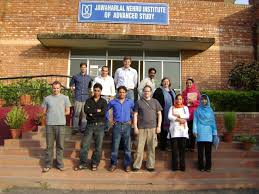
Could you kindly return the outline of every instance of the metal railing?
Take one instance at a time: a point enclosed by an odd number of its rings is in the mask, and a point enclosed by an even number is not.
[[[6,77],[0,77],[0,98],[4,100],[5,101],[7,106],[10,105],[18,105],[19,103],[19,97],[24,94],[28,94],[31,95],[33,104],[41,104],[42,101],[44,97],[50,94],[51,94],[51,84],[55,81],[57,80],[61,82],[62,86],[62,93],[66,94],[67,95],[71,98],[72,98],[72,94],[69,88],[65,87],[68,80],[72,78],[71,76],[63,75],[49,74],[51,75],[40,75],[28,76]]]

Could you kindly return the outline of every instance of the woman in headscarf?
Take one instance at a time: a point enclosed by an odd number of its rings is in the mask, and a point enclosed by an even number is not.
[[[190,115],[189,119],[188,120],[189,135],[189,139],[187,142],[187,150],[193,152],[195,148],[195,137],[194,137],[192,129],[193,129],[193,120],[194,112],[197,108],[199,105],[200,97],[200,93],[196,87],[195,83],[194,85],[194,81],[192,78],[188,78],[186,82],[186,88],[182,93],[183,98],[184,102],[184,105],[188,107]]]
[[[186,141],[188,138],[188,130],[187,119],[189,118],[189,114],[188,107],[183,105],[183,99],[180,93],[176,96],[174,106],[171,107],[168,114],[168,117],[170,121],[170,126],[169,131],[168,138],[171,139],[172,151],[172,170],[174,171],[178,170],[185,171],[185,153]]]
[[[161,132],[159,138],[159,146],[161,150],[165,150],[167,146],[167,136],[170,124],[170,122],[168,118],[168,112],[170,108],[174,103],[174,100],[176,95],[174,90],[172,89],[171,88],[171,82],[169,78],[165,77],[161,80],[161,84],[160,87],[156,89],[153,95],[153,98],[157,99],[162,107],[163,109],[162,113],[162,117]]]
[[[204,94],[201,97],[200,105],[197,109],[194,114],[193,129],[194,136],[196,136],[197,145],[198,151],[198,167],[200,171],[204,171],[210,172],[211,170],[211,155],[213,138],[217,137],[217,131],[214,113],[211,107],[210,106],[210,101],[208,96]],[[204,151],[205,153],[205,157],[206,161],[204,166]]]

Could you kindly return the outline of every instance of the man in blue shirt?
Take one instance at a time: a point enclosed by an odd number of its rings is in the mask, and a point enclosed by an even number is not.
[[[117,158],[120,142],[122,139],[122,143],[124,146],[124,167],[126,172],[130,172],[131,170],[130,166],[132,161],[131,156],[131,127],[132,115],[134,107],[134,103],[133,100],[126,98],[127,92],[127,88],[124,86],[120,86],[117,90],[118,94],[117,98],[109,102],[108,106],[108,110],[113,108],[113,120],[114,124],[112,130],[112,144],[111,161],[111,165],[109,169],[109,171],[113,172],[117,167]]]
[[[86,116],[84,112],[84,107],[86,99],[90,98],[89,97],[89,91],[91,87],[92,78],[88,75],[87,74],[87,65],[86,63],[82,63],[81,62],[80,67],[81,72],[78,74],[73,76],[70,82],[70,87],[72,91],[74,91],[75,96],[74,107],[73,126],[73,130],[72,134],[76,134],[77,133],[80,131],[84,131],[86,127]],[[79,121],[80,113],[82,117],[81,121],[81,125],[79,127]]]

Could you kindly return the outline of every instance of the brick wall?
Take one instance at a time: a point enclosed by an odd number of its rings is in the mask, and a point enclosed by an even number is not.
[[[252,134],[259,135],[259,113],[237,113],[236,128],[235,126],[234,133],[235,135],[244,134]],[[225,113],[220,112],[216,112],[216,116],[217,126],[219,134],[221,134],[225,131],[224,129],[224,125],[223,114]]]
[[[253,14],[251,6],[239,5],[214,1],[202,1],[180,0],[169,1],[163,0],[154,0],[151,2],[169,2],[170,9],[170,25],[166,26],[152,25],[122,24],[88,23],[77,23],[77,19],[78,1],[35,1],[31,0],[25,1],[0,1],[0,77],[29,74],[38,74],[38,71],[45,73],[53,73],[53,71],[62,74],[67,74],[68,54],[68,49],[49,49],[42,47],[36,39],[36,35],[40,33],[59,33],[121,34],[161,35],[207,37],[213,37],[216,41],[214,45],[204,52],[192,51],[182,51],[182,72],[183,84],[187,77],[193,77],[202,88],[225,88],[228,73],[236,62],[242,61],[249,62],[253,60],[252,28],[251,30]],[[136,0],[124,0],[131,2],[139,2]],[[150,2],[149,0],[145,0],[141,2]]]

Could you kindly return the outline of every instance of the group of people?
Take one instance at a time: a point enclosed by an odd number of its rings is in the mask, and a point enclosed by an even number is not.
[[[203,95],[197,90],[193,79],[188,79],[186,83],[186,88],[181,94],[177,94],[172,88],[170,79],[166,77],[162,79],[160,87],[155,88],[155,81],[156,69],[151,67],[148,71],[148,77],[143,79],[138,86],[137,90],[140,97],[139,100],[135,99],[134,91],[137,86],[138,80],[138,75],[136,70],[130,67],[131,63],[131,58],[127,56],[123,60],[123,67],[117,69],[113,78],[109,75],[109,67],[103,66],[101,70],[101,75],[93,79],[87,74],[87,64],[83,63],[80,64],[81,72],[71,79],[70,86],[75,95],[73,123],[73,134],[80,132],[84,133],[81,142],[80,157],[79,164],[73,169],[76,171],[87,168],[87,157],[91,142],[94,140],[94,151],[91,158],[91,170],[96,171],[99,165],[102,153],[102,147],[105,130],[110,127],[110,119],[112,122],[112,139],[111,162],[109,169],[112,173],[117,167],[117,161],[118,151],[121,143],[124,151],[124,169],[127,173],[132,170],[137,171],[141,169],[145,145],[147,148],[147,154],[146,169],[151,172],[155,170],[155,150],[158,144],[161,150],[164,150],[171,145],[172,155],[172,171],[178,170],[185,171],[185,150],[194,151],[195,143],[197,140],[199,170],[204,171],[211,171],[211,154],[213,137],[217,136],[217,132],[214,114],[210,106],[209,96]],[[64,132],[65,117],[69,112],[71,105],[68,98],[60,93],[61,83],[57,81],[52,84],[53,95],[45,97],[43,104],[44,111],[47,115],[46,136],[47,147],[43,172],[48,172],[52,166],[54,141],[56,140],[56,158],[57,162],[56,166],[60,171],[64,171],[63,156],[65,130]],[[132,132],[135,134],[137,147],[134,161],[132,161],[131,148],[131,140]]]

